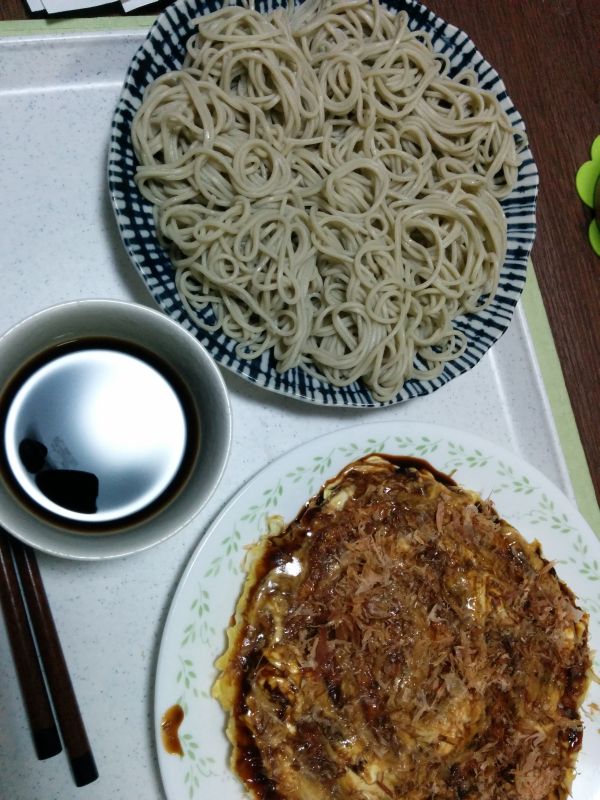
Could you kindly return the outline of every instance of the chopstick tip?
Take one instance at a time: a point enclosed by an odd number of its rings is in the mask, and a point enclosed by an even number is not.
[[[90,751],[79,756],[74,757],[71,761],[71,767],[75,783],[78,788],[94,782],[99,777],[94,758]]]
[[[34,744],[37,756],[39,760],[45,760],[61,752],[62,746],[56,727],[39,729],[32,732]]]

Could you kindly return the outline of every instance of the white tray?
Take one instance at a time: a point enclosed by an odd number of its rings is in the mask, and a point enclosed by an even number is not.
[[[265,392],[226,372],[234,414],[234,441],[228,468],[215,495],[194,523],[164,545],[128,559],[104,563],[80,564],[39,556],[45,583],[101,776],[98,782],[76,791],[64,757],[36,762],[4,629],[0,624],[0,795],[14,800],[112,798],[153,800],[162,796],[152,732],[152,696],[157,647],[172,594],[197,541],[224,503],[265,464],[297,445],[332,430],[361,422],[410,420],[441,423],[482,436],[515,452],[542,472],[572,499],[576,500],[534,349],[527,320],[520,304],[509,331],[475,369],[430,396],[382,410],[349,410],[317,407]],[[110,121],[127,65],[145,33],[145,29],[82,34],[64,33],[0,38],[0,151],[3,163],[0,202],[0,334],[28,314],[59,301],[87,297],[117,297],[152,305],[152,300],[129,262],[121,244],[108,197],[105,174]]]

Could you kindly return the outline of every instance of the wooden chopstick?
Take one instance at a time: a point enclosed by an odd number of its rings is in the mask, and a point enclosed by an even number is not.
[[[14,563],[8,534],[0,529],[0,598],[23,700],[28,717],[34,745],[38,759],[43,760],[55,755],[61,751],[62,747],[29,624],[25,606],[19,585]]]
[[[60,642],[49,605],[34,551],[29,547],[14,539],[11,546],[24,595],[27,599],[30,619],[43,665],[61,735],[69,760],[75,784],[79,787],[89,784],[98,778],[98,773]]]
[[[45,759],[60,752],[62,748],[53,712],[53,708],[76,786],[85,786],[98,778],[98,773],[42,580],[34,551],[11,536],[0,528],[0,597],[17,672],[38,758]]]

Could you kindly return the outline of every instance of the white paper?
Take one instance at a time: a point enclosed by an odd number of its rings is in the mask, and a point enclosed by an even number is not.
[[[122,0],[121,4],[123,8],[126,13],[137,9],[143,6],[150,4],[154,0]]]
[[[26,0],[29,7],[32,12],[46,11],[48,13],[60,13],[90,8],[107,4],[110,0]],[[125,12],[130,12],[153,2],[153,0],[122,0],[121,4]]]
[[[107,0],[43,0],[43,5],[49,14],[66,12],[90,8],[107,4]]]

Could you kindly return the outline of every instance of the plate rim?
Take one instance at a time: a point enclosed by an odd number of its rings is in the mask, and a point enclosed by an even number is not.
[[[155,744],[161,781],[168,800],[175,800],[178,796],[169,784],[169,758],[161,744],[160,727],[161,717],[169,703],[161,702],[161,693],[167,681],[168,647],[176,633],[175,626],[181,602],[189,588],[190,582],[201,560],[204,549],[218,536],[224,521],[231,512],[242,503],[246,495],[251,495],[270,472],[280,472],[284,464],[290,467],[294,456],[309,454],[317,444],[325,451],[332,442],[343,438],[349,441],[353,434],[365,438],[378,432],[386,431],[389,438],[399,433],[409,437],[411,433],[426,431],[444,437],[447,442],[452,438],[464,445],[474,447],[477,452],[490,453],[490,457],[504,458],[508,464],[521,470],[524,477],[534,479],[540,488],[549,492],[551,497],[559,500],[561,505],[568,509],[579,533],[584,532],[586,544],[594,542],[594,554],[600,559],[600,541],[573,501],[537,467],[506,447],[479,435],[439,423],[410,420],[364,422],[338,428],[324,435],[311,437],[264,464],[224,503],[215,516],[207,525],[178,579],[162,629],[154,673],[153,718]],[[435,463],[435,459],[417,452],[404,454],[423,458],[442,471],[445,465]],[[332,466],[322,474],[319,485],[336,474],[340,469]],[[586,608],[596,626],[600,621],[600,614]],[[244,579],[244,571],[240,569],[239,582],[236,586],[236,597]],[[500,508],[499,515],[511,522],[511,514]],[[469,485],[459,476],[457,483],[477,491],[476,486]],[[571,585],[577,600],[581,603],[581,593]],[[346,459],[346,464],[362,455],[364,451]],[[543,555],[548,558],[547,548],[543,544]],[[529,541],[533,538],[527,531],[524,535]],[[596,672],[600,662],[596,651]],[[521,523],[514,521],[514,525],[519,531]],[[261,535],[257,519],[257,538]],[[493,498],[494,503],[498,508],[498,500]],[[224,613],[233,613],[232,607]]]
[[[433,379],[414,378],[405,382],[393,399],[382,403],[373,400],[369,390],[359,381],[345,387],[336,387],[298,367],[279,374],[272,364],[267,364],[272,358],[271,350],[251,362],[235,356],[235,342],[219,330],[209,333],[200,328],[188,312],[171,276],[171,287],[167,290],[178,299],[164,298],[165,281],[158,283],[155,276],[145,274],[151,267],[139,253],[133,254],[126,240],[137,236],[137,229],[130,221],[122,224],[118,184],[123,183],[118,140],[126,137],[130,149],[129,121],[120,132],[121,115],[136,111],[130,98],[132,91],[139,97],[155,76],[151,75],[139,87],[133,78],[140,61],[154,44],[153,39],[166,29],[173,32],[178,14],[183,15],[188,25],[193,17],[207,13],[220,6],[215,0],[176,0],[168,8],[159,14],[130,62],[112,119],[107,168],[110,199],[122,243],[129,261],[140,276],[147,290],[162,311],[181,324],[200,341],[219,365],[264,390],[322,407],[379,408],[394,405],[438,391],[448,383],[473,369],[503,335],[511,324],[526,281],[527,266],[537,231],[536,209],[540,175],[528,142],[523,149],[523,162],[519,168],[519,181],[525,185],[501,202],[506,213],[505,201],[521,203],[520,194],[527,194],[521,216],[527,229],[522,237],[514,230],[509,240],[516,255],[510,257],[510,247],[502,268],[508,295],[500,308],[483,310],[484,318],[479,315],[462,315],[457,321],[469,329],[469,351],[457,359],[447,362],[441,375]],[[425,20],[434,40],[442,39],[452,44],[452,54],[468,54],[469,66],[485,75],[513,124],[527,139],[525,121],[508,94],[502,77],[487,60],[467,33],[448,22],[417,0],[381,0],[383,6],[396,11],[406,11],[411,17]],[[257,7],[262,13],[273,5],[280,5],[283,0],[259,0]],[[135,201],[143,206],[150,206],[139,193]],[[491,330],[482,341],[480,333]]]

